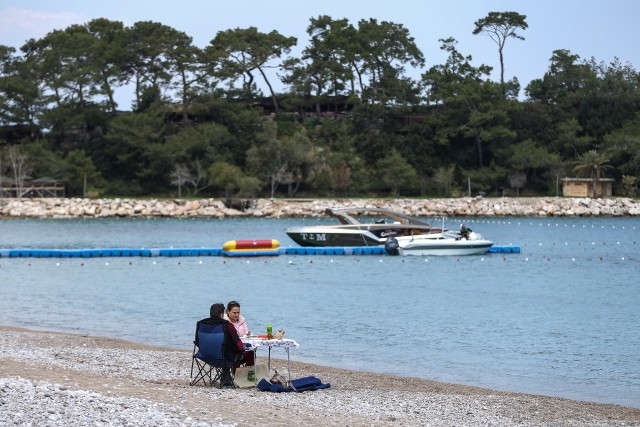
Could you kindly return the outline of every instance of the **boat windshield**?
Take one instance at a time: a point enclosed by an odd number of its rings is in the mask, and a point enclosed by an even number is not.
[[[343,224],[359,225],[363,223],[363,221],[357,218],[373,218],[369,222],[396,224],[407,224],[414,225],[429,226],[429,223],[421,220],[401,213],[379,208],[359,209],[334,209],[328,208],[325,212],[326,214],[335,218]]]

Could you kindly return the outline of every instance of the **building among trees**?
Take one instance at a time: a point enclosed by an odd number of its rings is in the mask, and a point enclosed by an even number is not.
[[[597,182],[597,193],[593,193],[596,186],[594,179],[588,178],[562,178],[563,186],[563,196],[568,197],[611,197],[613,193],[612,189],[615,179],[611,178],[600,178]]]

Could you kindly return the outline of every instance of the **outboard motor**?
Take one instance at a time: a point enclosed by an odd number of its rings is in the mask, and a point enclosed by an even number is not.
[[[385,249],[388,255],[399,255],[399,250],[398,252],[399,244],[397,239],[393,237],[390,237],[386,239],[385,244]]]

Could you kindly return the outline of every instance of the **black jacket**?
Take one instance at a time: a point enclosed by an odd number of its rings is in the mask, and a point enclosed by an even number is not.
[[[230,361],[234,362],[240,358],[244,351],[244,345],[239,337],[235,328],[232,324],[225,319],[221,318],[212,318],[201,319],[198,323],[202,323],[214,325],[219,324],[224,324],[225,337],[224,358]],[[197,330],[196,331],[195,344],[198,345]]]

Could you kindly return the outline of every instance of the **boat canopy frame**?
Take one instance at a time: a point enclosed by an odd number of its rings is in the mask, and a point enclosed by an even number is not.
[[[335,218],[341,223],[347,225],[360,225],[361,221],[353,217],[357,215],[372,216],[386,216],[396,221],[401,224],[408,225],[418,225],[431,227],[431,224],[427,222],[408,215],[382,208],[326,208],[325,214]]]

